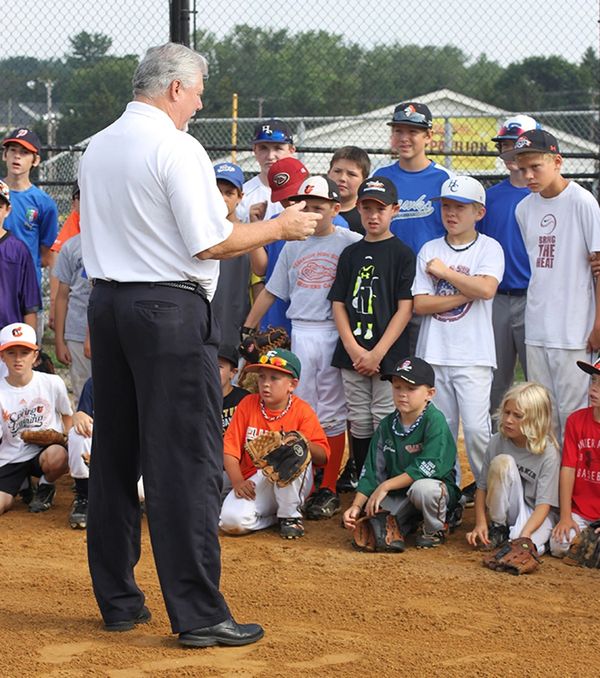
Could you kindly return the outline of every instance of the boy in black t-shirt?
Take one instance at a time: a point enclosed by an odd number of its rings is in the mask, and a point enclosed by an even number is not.
[[[235,386],[231,383],[233,379],[238,371],[238,366],[239,356],[236,348],[230,345],[220,345],[218,352],[218,361],[223,398],[222,419],[223,436],[225,434],[236,408],[239,403],[249,392],[241,387]]]
[[[358,471],[362,468],[373,432],[383,418],[394,410],[390,382],[380,380],[380,373],[387,373],[409,352],[408,341],[404,331],[412,313],[411,287],[415,272],[415,257],[412,251],[389,231],[391,220],[398,211],[397,192],[392,181],[384,177],[366,179],[359,188],[357,205],[366,234],[363,239],[347,247],[340,256],[335,279],[328,297],[332,302],[333,314],[340,337],[332,361],[333,366],[341,368],[350,421],[353,452]]]

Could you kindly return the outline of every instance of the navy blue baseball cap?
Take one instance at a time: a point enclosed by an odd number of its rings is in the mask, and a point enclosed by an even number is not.
[[[19,128],[14,130],[3,140],[2,145],[5,146],[11,143],[18,144],[33,153],[39,154],[41,149],[41,143],[37,134],[33,131],[27,128]]]
[[[272,118],[256,125],[254,131],[252,143],[270,143],[293,144],[293,135],[288,125],[283,120],[276,118]]]
[[[395,107],[392,119],[386,125],[393,126],[403,124],[407,124],[428,129],[432,129],[432,115],[430,109],[424,104],[417,102],[405,102],[399,104]]]
[[[244,183],[244,174],[242,170],[238,165],[232,163],[225,162],[214,165],[214,170],[216,179],[226,181],[230,183],[241,191]]]

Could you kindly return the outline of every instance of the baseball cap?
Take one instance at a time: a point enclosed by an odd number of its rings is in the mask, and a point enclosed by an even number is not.
[[[559,154],[560,152],[557,139],[550,133],[541,129],[534,129],[525,132],[518,137],[512,150],[502,153],[500,157],[503,159],[509,160],[521,154],[530,152],[539,153]]]
[[[368,199],[372,199],[386,205],[395,204],[398,202],[398,196],[396,186],[391,180],[386,177],[379,176],[376,176],[365,179],[359,187],[357,194],[357,202]]]
[[[431,365],[425,361],[415,356],[410,356],[398,362],[391,372],[382,375],[381,379],[391,381],[393,377],[398,377],[414,385],[425,385],[431,387],[435,386],[435,373]]]
[[[307,197],[315,197],[325,199],[334,202],[340,202],[339,190],[337,185],[334,181],[327,177],[321,176],[313,176],[305,180],[300,187],[297,195],[290,196],[289,200],[301,200]]]
[[[30,325],[23,323],[13,323],[6,326],[0,330],[0,352],[12,346],[22,346],[36,350],[39,348],[36,342],[36,332]]]
[[[218,358],[221,358],[231,363],[234,367],[238,366],[239,359],[239,355],[237,349],[233,345],[225,344],[221,344],[218,349]]]
[[[41,147],[41,143],[37,134],[33,131],[26,128],[19,128],[14,130],[3,140],[2,145],[5,146],[10,143],[15,143],[19,144],[28,150],[34,153],[39,154]]]
[[[392,120],[386,124],[390,126],[401,124],[408,124],[428,129],[432,128],[432,115],[430,109],[424,104],[416,102],[405,102],[399,104],[395,107]]]
[[[600,356],[593,364],[582,361],[577,361],[577,366],[582,370],[588,374],[593,375],[600,375]]]
[[[468,204],[471,203],[479,203],[484,206],[486,202],[486,196],[484,187],[479,181],[469,176],[457,176],[447,179],[442,185],[441,190],[441,194],[431,199],[434,200],[440,200],[445,198]]]
[[[0,198],[2,198],[8,205],[12,204],[10,202],[10,190],[8,186],[5,182],[1,181],[0,182]]]
[[[278,348],[269,351],[260,357],[257,363],[250,364],[245,367],[245,372],[256,372],[262,368],[266,368],[285,373],[295,378],[300,378],[301,370],[301,365],[297,356],[289,350]]]
[[[277,118],[273,118],[255,125],[252,143],[274,143],[293,144],[293,136],[291,131],[287,124],[282,120]]]
[[[541,125],[532,117],[525,115],[518,115],[506,119],[500,128],[496,136],[492,138],[492,141],[497,142],[503,140],[516,140],[522,133],[535,129],[541,129]]]
[[[267,177],[268,183],[271,189],[271,201],[275,203],[297,194],[302,183],[309,175],[308,170],[300,160],[292,157],[286,157],[277,161],[269,168]]]
[[[242,169],[237,165],[232,163],[225,162],[214,165],[214,169],[216,179],[226,181],[230,183],[241,191],[244,183],[244,175]]]

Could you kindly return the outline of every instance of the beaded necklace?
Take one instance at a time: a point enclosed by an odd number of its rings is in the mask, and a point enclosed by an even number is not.
[[[278,415],[272,416],[267,415],[263,400],[260,398],[259,403],[261,413],[265,420],[269,422],[276,421],[280,419],[286,415],[290,408],[293,400],[293,397],[290,393],[287,405]]]

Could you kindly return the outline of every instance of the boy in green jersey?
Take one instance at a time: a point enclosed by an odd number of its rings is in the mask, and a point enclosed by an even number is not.
[[[373,538],[366,550],[380,550],[402,552],[405,548],[404,537],[411,529],[417,519],[422,518],[423,526],[416,538],[417,548],[429,548],[437,546],[445,541],[447,530],[446,514],[454,510],[460,497],[460,491],[455,482],[456,445],[444,416],[431,401],[435,393],[435,375],[432,366],[417,357],[409,357],[399,362],[391,373],[385,374],[381,377],[392,382],[395,411],[383,419],[373,436],[354,500],[343,517],[345,527],[356,531],[360,523],[359,517],[364,509],[366,516],[360,527],[361,531],[373,532]],[[364,544],[355,531],[355,545],[360,547]]]

